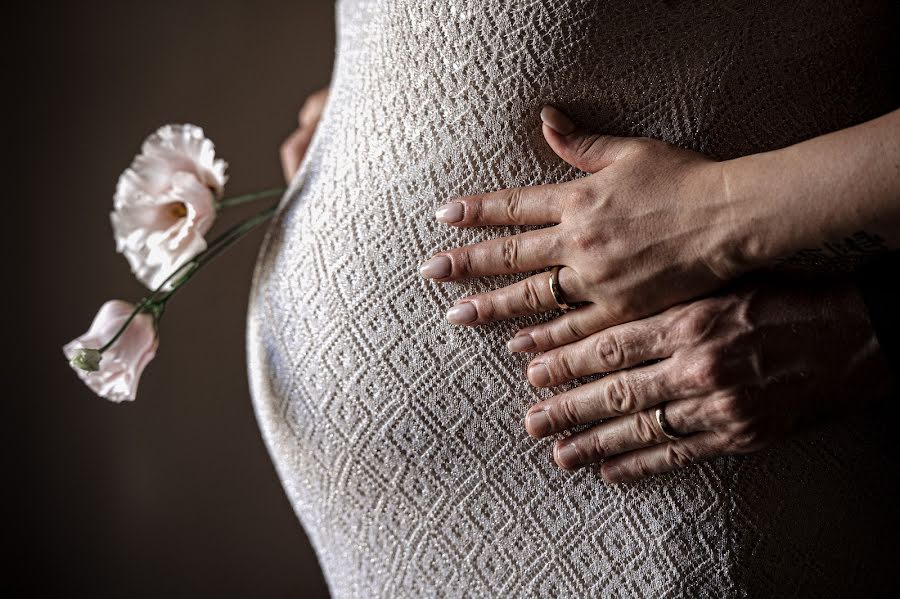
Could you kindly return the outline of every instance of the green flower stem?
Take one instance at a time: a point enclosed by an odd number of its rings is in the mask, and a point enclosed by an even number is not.
[[[102,354],[107,350],[118,340],[134,318],[149,304],[152,297],[152,294],[142,300],[116,333],[109,341],[98,350]]]
[[[142,312],[151,312],[154,316],[154,326],[164,310],[167,301],[203,266],[208,263],[231,245],[247,234],[259,225],[268,220],[274,215],[278,206],[273,206],[260,213],[236,224],[211,242],[207,248],[179,267],[174,271],[149,295],[142,299],[111,340],[98,350],[101,354],[110,348],[120,337],[135,317]],[[163,291],[166,285],[178,275],[182,276],[174,283],[171,290]],[[276,189],[269,192],[262,192],[273,196]]]
[[[260,199],[268,198],[283,194],[286,190],[286,188],[276,188],[267,190],[224,199],[216,203],[217,210],[254,201]]]
[[[142,299],[110,341],[109,341],[98,350],[101,354],[111,347],[119,338],[132,321],[139,313],[148,309],[152,309],[152,305],[155,297],[170,280],[183,270],[186,265],[191,263],[189,261],[174,271],[150,294]]]
[[[222,252],[262,223],[270,219],[275,213],[277,206],[273,206],[256,215],[238,223],[215,239],[206,249],[176,271],[173,275],[187,267],[187,271],[173,284],[173,288],[155,302],[163,307],[173,294],[193,277],[200,268],[211,261]]]

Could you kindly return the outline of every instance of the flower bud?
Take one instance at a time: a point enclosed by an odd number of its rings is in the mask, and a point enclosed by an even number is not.
[[[96,349],[82,348],[74,352],[70,360],[70,365],[75,368],[88,372],[95,372],[99,370],[102,355],[100,351]]]
[[[158,344],[154,316],[145,312],[137,314],[114,343],[104,351],[101,365],[99,349],[89,349],[102,347],[112,339],[129,318],[135,308],[132,303],[115,300],[104,303],[87,332],[66,345],[62,350],[81,380],[98,395],[115,402],[134,400],[141,375],[145,367],[154,357]]]

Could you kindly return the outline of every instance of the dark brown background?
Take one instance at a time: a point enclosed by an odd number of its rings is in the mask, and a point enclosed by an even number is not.
[[[136,403],[115,405],[93,396],[64,362],[60,346],[86,330],[99,306],[111,297],[137,301],[143,291],[114,247],[108,218],[115,182],[148,134],[164,123],[190,122],[202,126],[230,166],[227,196],[281,185],[277,146],[295,125],[302,98],[329,80],[334,48],[334,3],[222,1],[198,2],[76,2],[22,9],[7,22],[16,40],[7,51],[5,95],[14,102],[6,123],[6,224],[13,236],[6,262],[13,271],[5,286],[17,309],[7,309],[7,415],[6,494],[13,498],[12,533],[3,534],[12,567],[2,583],[32,597],[65,590],[65,596],[202,596],[307,597],[328,596],[314,554],[281,489],[259,433],[250,403],[245,366],[244,332],[249,283],[261,233],[256,232],[198,276],[171,304],[161,326],[161,349],[145,373]]]

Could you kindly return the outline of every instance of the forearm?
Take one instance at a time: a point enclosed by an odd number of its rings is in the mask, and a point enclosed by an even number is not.
[[[734,226],[730,241],[737,270],[749,270],[768,265],[806,249],[845,250],[867,253],[900,248],[900,109],[873,120],[778,150],[747,156],[722,163],[723,179]]]

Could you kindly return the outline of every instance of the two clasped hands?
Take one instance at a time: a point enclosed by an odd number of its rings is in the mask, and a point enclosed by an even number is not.
[[[436,220],[455,227],[549,226],[440,252],[420,265],[420,275],[438,282],[540,271],[507,287],[458,299],[446,314],[452,325],[472,326],[560,309],[550,289],[548,269],[559,266],[557,283],[565,303],[576,306],[551,320],[519,330],[507,344],[510,351],[536,354],[527,367],[527,379],[536,387],[550,387],[598,373],[609,373],[530,407],[524,425],[532,437],[554,436],[578,425],[597,424],[554,442],[553,457],[566,470],[601,462],[602,477],[609,482],[631,481],[721,455],[753,452],[831,415],[860,410],[889,391],[893,382],[858,289],[851,278],[782,276],[768,270],[778,259],[833,241],[862,235],[878,248],[897,248],[900,234],[900,111],[782,149],[721,162],[658,140],[614,137],[582,131],[562,111],[547,105],[541,111],[544,139],[561,159],[590,175],[565,183],[502,190],[453,199],[436,210]],[[283,163],[291,154],[290,139],[282,149]]]

